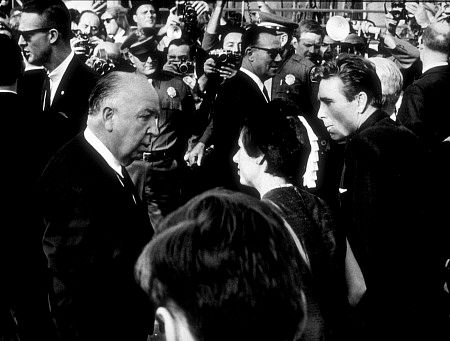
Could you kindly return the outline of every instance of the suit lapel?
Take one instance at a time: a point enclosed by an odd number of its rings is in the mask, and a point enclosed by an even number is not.
[[[73,56],[73,57],[66,70],[56,90],[54,98],[52,103],[51,106],[52,109],[56,108],[59,103],[59,102],[63,101],[64,98],[70,86],[70,81],[73,77],[72,76],[76,70],[79,64],[79,62],[76,56]]]
[[[259,87],[253,79],[249,76],[243,72],[239,70],[237,75],[240,75],[240,78],[247,88],[249,84],[253,90],[254,93],[257,94],[258,99],[265,104],[266,103],[267,103],[265,98],[262,92]]]

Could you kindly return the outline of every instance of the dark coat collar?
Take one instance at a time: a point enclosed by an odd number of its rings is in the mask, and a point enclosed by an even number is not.
[[[422,74],[420,78],[424,78],[423,77],[431,74],[438,73],[448,72],[450,70],[448,65],[449,64],[445,65],[433,67],[429,69],[425,72]]]

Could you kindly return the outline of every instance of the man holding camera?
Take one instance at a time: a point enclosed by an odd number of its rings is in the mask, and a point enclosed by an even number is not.
[[[142,160],[135,161],[129,168],[130,175],[137,186],[139,192],[147,206],[148,212],[152,225],[156,228],[161,218],[175,209],[182,204],[185,196],[186,168],[183,159],[191,134],[195,108],[191,90],[186,80],[187,74],[192,64],[189,60],[189,45],[181,40],[174,40],[169,44],[167,63],[163,66],[162,54],[157,50],[157,42],[155,37],[139,38],[134,32],[122,45],[122,50],[128,50],[129,57],[136,69],[136,73],[144,74],[153,86],[158,94],[161,112],[157,122],[157,135],[151,137],[150,145]]]
[[[43,113],[35,130],[40,135],[36,142],[42,143],[37,150],[42,154],[40,160],[42,168],[55,151],[61,146],[80,131],[85,125],[88,106],[88,97],[98,77],[72,52],[70,44],[71,26],[69,11],[63,2],[59,0],[29,1],[24,6],[19,28],[20,35],[19,44],[25,57],[30,64],[45,67],[37,72],[33,70],[26,73],[19,91],[27,100],[30,110]]]

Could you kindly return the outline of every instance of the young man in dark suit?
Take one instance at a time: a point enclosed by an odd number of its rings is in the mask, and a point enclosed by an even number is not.
[[[443,340],[443,316],[440,310],[442,303],[437,254],[435,248],[437,237],[436,230],[426,230],[430,219],[427,205],[429,201],[427,184],[417,180],[427,175],[427,166],[424,149],[419,140],[411,131],[392,120],[379,109],[381,104],[381,84],[373,65],[359,56],[343,54],[337,60],[326,63],[318,72],[320,82],[318,96],[320,103],[318,115],[323,121],[332,139],[341,143],[346,143],[340,190],[340,211],[350,247],[361,270],[367,290],[358,303],[357,312],[364,326],[363,333],[355,338],[361,340],[421,340],[426,339]]]
[[[59,0],[46,0],[44,1],[28,1],[24,5],[19,28],[20,37],[19,42],[24,56],[31,65],[45,67],[41,72],[34,71],[26,72],[21,82],[19,93],[31,101],[27,105],[33,111],[42,112],[36,130],[41,132],[39,140],[42,145],[38,147],[42,155],[42,167],[56,150],[69,140],[85,127],[87,111],[87,100],[98,76],[81,61],[72,51],[70,46],[71,30],[71,23],[69,11],[63,2]]]
[[[39,198],[46,229],[43,238],[43,246],[52,280],[50,302],[57,328],[62,340],[145,340],[153,325],[151,308],[134,280],[133,270],[134,264],[142,248],[153,236],[153,228],[149,222],[146,210],[125,168],[134,160],[140,159],[150,143],[151,135],[156,134],[156,121],[160,111],[157,94],[145,77],[131,73],[113,72],[99,80],[89,99],[89,113],[86,129],[58,151],[46,168],[39,182]]]

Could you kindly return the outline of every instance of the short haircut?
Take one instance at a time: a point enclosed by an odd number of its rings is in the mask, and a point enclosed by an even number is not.
[[[249,156],[254,157],[258,157],[262,155],[267,162],[267,173],[272,175],[281,177],[295,183],[299,180],[306,168],[306,164],[311,150],[310,144],[306,129],[297,116],[300,110],[292,101],[277,99],[270,102],[265,112],[258,115],[256,119],[249,119],[244,123],[241,133],[243,147]]]
[[[254,25],[256,24],[252,24],[248,26],[247,27],[242,37],[242,53],[244,56],[246,48],[253,46],[258,45],[260,36],[261,34],[265,33],[276,36],[276,32],[272,29],[266,27],[260,26]]]
[[[167,50],[168,49],[173,45],[178,46],[186,45],[190,47],[190,46],[189,42],[184,39],[180,38],[178,39],[174,39],[169,42]]]
[[[446,22],[441,22],[437,23],[430,24],[426,29],[425,27],[422,38],[424,46],[425,46],[431,50],[443,53],[448,55],[450,52],[450,24]]]
[[[155,1],[149,0],[138,0],[136,1],[132,1],[132,6],[129,10],[129,17],[133,17],[140,6],[145,5],[152,5],[155,10],[157,13],[158,14],[159,9]]]
[[[71,19],[69,11],[63,1],[59,0],[40,0],[38,1],[32,1],[24,2],[23,11],[25,13],[35,13],[39,15],[42,19],[42,23],[43,27],[48,27],[56,29],[59,33],[63,41],[68,42],[72,36],[71,25]]]
[[[223,42],[226,36],[231,33],[239,33],[243,35],[244,35],[245,31],[242,27],[238,26],[230,25],[224,25],[224,27],[221,27],[220,30],[220,45],[223,45]]]
[[[324,35],[324,30],[320,24],[316,21],[311,19],[305,19],[301,21],[300,22],[298,27],[294,32],[294,37],[295,37],[300,40],[300,36],[304,33],[313,33],[319,35],[323,37]]]
[[[77,9],[72,8],[68,8],[71,20],[71,22],[73,22],[77,24],[79,23],[80,13]]]
[[[23,59],[20,48],[16,42],[10,37],[4,34],[0,34],[0,86],[6,86],[13,85],[17,80],[24,70],[24,64]]]
[[[381,83],[382,93],[382,98],[381,103],[383,108],[389,105],[395,105],[401,93],[403,85],[403,76],[399,68],[393,61],[386,58],[378,57],[373,57],[368,59],[375,65],[376,72],[379,78]]]
[[[98,113],[104,101],[109,98],[113,97],[119,91],[123,84],[122,83],[123,76],[129,75],[129,73],[123,72],[113,71],[103,76],[98,80],[91,93],[88,100],[89,106],[89,115],[94,115]]]
[[[341,53],[336,59],[328,61],[322,65],[311,70],[313,77],[313,81],[319,81],[323,79],[328,79],[333,77],[337,77],[343,82],[344,88],[344,94],[347,100],[351,102],[360,91],[365,92],[368,98],[368,104],[381,109],[382,97],[382,90],[380,80],[376,72],[374,64],[362,57],[357,55]]]
[[[169,307],[172,302],[182,310],[187,319],[191,332],[197,340],[236,341],[258,340],[263,341],[293,340],[295,335],[299,333],[305,318],[305,303],[303,299],[299,252],[282,219],[269,204],[244,194],[225,190],[213,189],[193,198],[186,204],[165,218],[158,228],[159,232],[144,249],[136,265],[136,277],[155,305]]]

